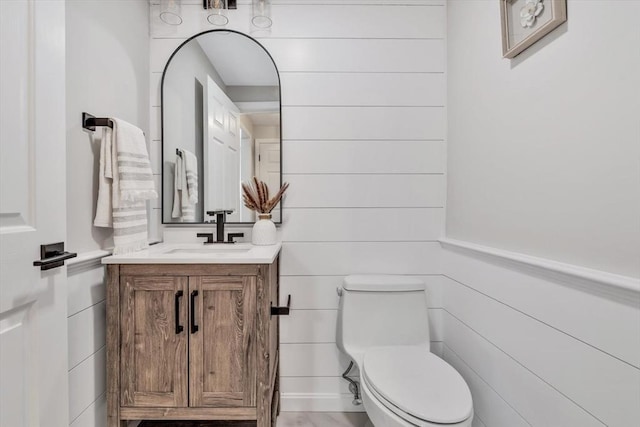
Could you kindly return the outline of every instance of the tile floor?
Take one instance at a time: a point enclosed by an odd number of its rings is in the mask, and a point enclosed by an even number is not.
[[[277,427],[365,427],[368,420],[366,414],[361,412],[339,413],[335,412],[331,413],[311,412],[281,412],[278,418]],[[129,427],[232,427],[255,427],[255,421],[234,421],[230,422],[214,421],[160,421],[145,421],[139,424],[134,422],[129,423]]]
[[[278,418],[277,427],[364,427],[368,419],[365,413],[358,412],[340,413],[304,412],[281,412]]]

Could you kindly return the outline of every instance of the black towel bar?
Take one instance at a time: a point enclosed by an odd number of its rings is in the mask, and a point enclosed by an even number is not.
[[[176,155],[179,155],[177,156],[182,157],[182,153],[180,149],[176,148]]]
[[[112,128],[114,127],[112,119],[106,118],[97,118],[94,116],[83,111],[82,116],[82,128],[92,131],[96,131],[96,127],[108,127]]]

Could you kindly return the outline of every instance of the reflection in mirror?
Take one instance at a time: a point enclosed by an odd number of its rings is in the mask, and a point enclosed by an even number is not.
[[[254,212],[243,206],[240,183],[249,181],[254,175],[267,183],[271,193],[275,194],[281,185],[280,89],[278,72],[269,54],[253,39],[243,34],[226,30],[215,30],[195,36],[176,50],[164,71],[162,86],[163,223],[199,223],[215,221],[207,212],[218,210],[233,210],[232,214],[227,215],[227,223],[252,223],[256,220]],[[272,212],[274,222],[281,222],[280,205]]]

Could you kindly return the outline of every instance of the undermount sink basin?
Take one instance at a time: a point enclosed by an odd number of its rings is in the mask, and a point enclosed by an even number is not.
[[[236,254],[240,253],[247,252],[252,248],[247,247],[228,245],[224,245],[222,246],[201,247],[191,248],[178,248],[169,250],[163,253],[168,254],[222,254],[229,253]]]

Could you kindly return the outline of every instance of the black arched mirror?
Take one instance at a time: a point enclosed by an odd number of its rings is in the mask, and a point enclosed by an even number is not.
[[[280,81],[278,71],[271,56],[256,40],[242,33],[226,30],[214,30],[196,35],[185,42],[173,53],[164,70],[161,89],[162,105],[162,216],[164,224],[198,224],[215,221],[206,213],[218,210],[234,211],[227,215],[227,222],[252,224],[256,220],[254,212],[244,207],[242,200],[241,183],[250,181],[254,175],[266,183],[273,194],[281,187],[282,179]],[[281,223],[281,209],[279,205],[273,212],[274,223]]]

